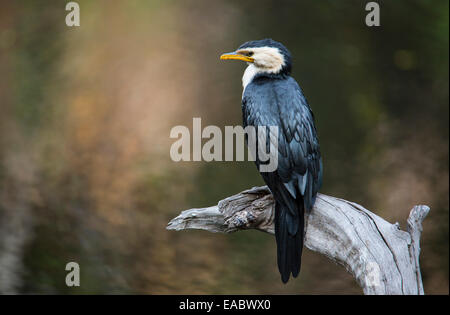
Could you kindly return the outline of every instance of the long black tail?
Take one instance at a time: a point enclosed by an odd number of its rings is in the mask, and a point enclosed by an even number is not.
[[[301,267],[301,258],[303,246],[304,222],[304,205],[303,200],[300,196],[300,200],[296,200],[291,197],[287,200],[283,198],[285,202],[276,201],[275,216],[275,233],[277,245],[277,258],[278,266],[282,281],[286,283],[289,279],[291,272],[293,277],[297,277]]]

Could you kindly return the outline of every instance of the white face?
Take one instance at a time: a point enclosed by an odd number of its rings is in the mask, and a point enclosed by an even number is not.
[[[234,52],[221,55],[220,60],[239,60],[247,62],[248,66],[244,73],[242,80],[244,89],[244,92],[246,87],[253,79],[257,74],[264,73],[275,74],[280,72],[286,63],[285,58],[278,48],[265,46],[266,47],[253,47],[241,48]]]
[[[246,87],[258,73],[278,73],[282,68],[285,64],[285,60],[283,55],[279,52],[278,48],[270,47],[258,47],[254,48],[246,48],[236,51],[236,53],[246,56],[250,57],[254,60],[248,63],[249,65],[246,69],[242,78],[243,88],[244,92]]]
[[[252,64],[261,72],[272,73],[276,73],[280,71],[285,64],[285,60],[283,55],[280,52],[278,48],[270,47],[258,47],[254,48],[246,48],[238,50],[236,53],[251,57],[253,60]]]

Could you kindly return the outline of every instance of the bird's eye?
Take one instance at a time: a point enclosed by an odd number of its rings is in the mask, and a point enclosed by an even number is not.
[[[250,51],[246,53],[246,56],[250,57],[255,53],[251,51]]]

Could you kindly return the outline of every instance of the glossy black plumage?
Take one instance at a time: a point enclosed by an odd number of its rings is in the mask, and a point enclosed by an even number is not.
[[[317,137],[313,114],[298,84],[290,75],[291,66],[290,55],[286,48],[277,42],[270,40],[264,40],[267,42],[258,41],[246,43],[240,47],[276,46],[286,57],[287,63],[279,73],[258,73],[247,86],[243,94],[242,105],[244,126],[278,126],[279,131],[278,142],[278,167],[276,171],[268,173],[260,173],[276,199],[275,217],[275,230],[277,245],[277,257],[279,269],[283,283],[287,282],[291,273],[295,278],[300,270],[304,228],[304,212],[311,210],[316,199],[316,195],[322,184],[322,166],[319,143]],[[260,162],[258,156],[255,160],[259,170]]]

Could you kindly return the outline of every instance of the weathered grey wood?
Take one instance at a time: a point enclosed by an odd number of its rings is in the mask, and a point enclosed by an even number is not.
[[[318,194],[317,200],[312,211],[306,215],[305,240],[305,246],[310,249],[326,256],[333,261],[345,267],[354,277],[366,294],[424,294],[419,262],[420,246],[420,237],[422,230],[422,222],[430,210],[427,206],[422,205],[416,206],[411,210],[407,223],[407,232],[400,230],[398,223],[392,224],[361,206],[355,203],[322,194]],[[201,229],[213,232],[229,233],[245,229],[255,229],[269,233],[274,235],[274,200],[268,188],[264,186],[250,189],[220,201],[217,206],[205,208],[186,210],[169,222],[167,229],[172,230]]]

